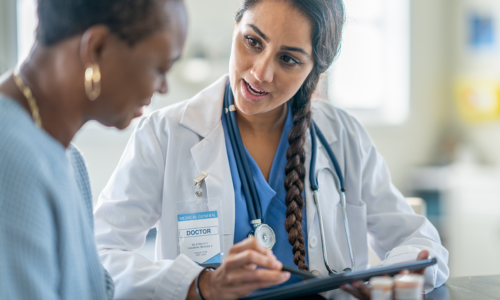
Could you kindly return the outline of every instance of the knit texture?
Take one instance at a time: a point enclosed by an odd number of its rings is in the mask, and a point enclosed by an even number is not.
[[[81,154],[72,145],[66,149],[44,131],[36,128],[30,116],[17,102],[0,95],[0,299],[112,299],[113,285],[99,261],[94,243],[91,194],[87,171]]]

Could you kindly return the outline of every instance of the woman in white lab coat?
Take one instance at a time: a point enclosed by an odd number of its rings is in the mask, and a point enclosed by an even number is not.
[[[237,121],[261,201],[263,220],[273,227],[277,240],[273,251],[280,261],[322,274],[328,273],[323,260],[319,221],[308,178],[311,171],[330,170],[334,172],[318,172],[319,197],[325,230],[326,246],[330,266],[338,272],[351,265],[344,227],[334,167],[323,146],[319,142],[315,170],[309,170],[311,155],[311,140],[308,128],[312,119],[323,133],[338,160],[345,181],[348,217],[356,270],[368,268],[368,244],[387,266],[429,256],[438,257],[438,264],[425,270],[425,289],[429,291],[445,282],[449,273],[447,265],[448,252],[441,244],[437,231],[425,217],[414,214],[402,195],[393,185],[386,165],[367,133],[355,119],[324,101],[311,101],[311,96],[321,75],[332,62],[338,51],[344,17],[342,0],[261,1],[244,1],[237,17],[234,32],[229,76],[224,76],[191,99],[155,112],[141,121],[132,137],[114,174],[100,197],[95,212],[96,240],[101,260],[115,281],[117,298],[148,299],[197,299],[195,279],[199,276],[200,291],[205,299],[228,299],[241,297],[258,288],[287,281],[288,277],[280,277],[279,266],[270,266],[273,257],[252,239],[245,240],[249,218],[240,176],[235,166],[233,147],[228,138],[228,125],[224,118],[223,107],[225,92],[234,94]],[[182,223],[196,212],[215,212],[215,219],[207,220],[219,233],[205,242],[216,248],[214,260],[203,260],[198,262],[224,261],[215,272],[201,272],[202,268],[192,261],[202,252],[195,252],[183,243],[189,233],[184,229],[199,223]],[[156,261],[152,262],[135,252],[144,245],[147,233],[153,227],[157,228]],[[366,296],[366,287],[359,283],[350,292],[361,298]],[[264,266],[270,269],[265,273],[254,265]],[[267,284],[259,280],[266,277]]]

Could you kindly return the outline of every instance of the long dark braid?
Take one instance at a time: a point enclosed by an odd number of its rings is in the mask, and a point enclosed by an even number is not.
[[[303,12],[311,20],[313,27],[312,40],[314,67],[298,91],[291,100],[291,106],[293,117],[293,125],[289,133],[288,140],[290,145],[287,151],[287,163],[285,167],[285,188],[287,192],[285,202],[287,207],[286,214],[285,228],[288,233],[288,240],[291,245],[295,263],[301,270],[308,270],[305,260],[306,251],[302,225],[303,216],[302,211],[306,200],[302,195],[304,188],[304,181],[306,172],[305,165],[305,153],[304,146],[308,129],[312,120],[311,105],[311,97],[320,79],[320,75],[326,71],[339,51],[343,24],[345,19],[343,4],[342,0],[280,0],[286,1]],[[243,0],[240,9],[236,15],[236,22],[240,21],[246,11],[256,4],[263,0]]]

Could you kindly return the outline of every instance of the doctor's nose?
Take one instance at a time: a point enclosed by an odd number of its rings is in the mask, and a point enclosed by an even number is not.
[[[272,82],[273,80],[274,74],[274,70],[271,57],[262,56],[257,59],[252,69],[251,68],[251,73],[258,81],[263,82]]]

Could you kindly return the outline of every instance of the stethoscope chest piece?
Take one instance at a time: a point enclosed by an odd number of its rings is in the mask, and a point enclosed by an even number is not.
[[[248,235],[249,237],[254,236],[258,241],[260,245],[267,248],[272,249],[276,242],[276,237],[275,233],[271,227],[269,225],[265,224],[261,224],[256,227],[254,231],[249,233]]]

